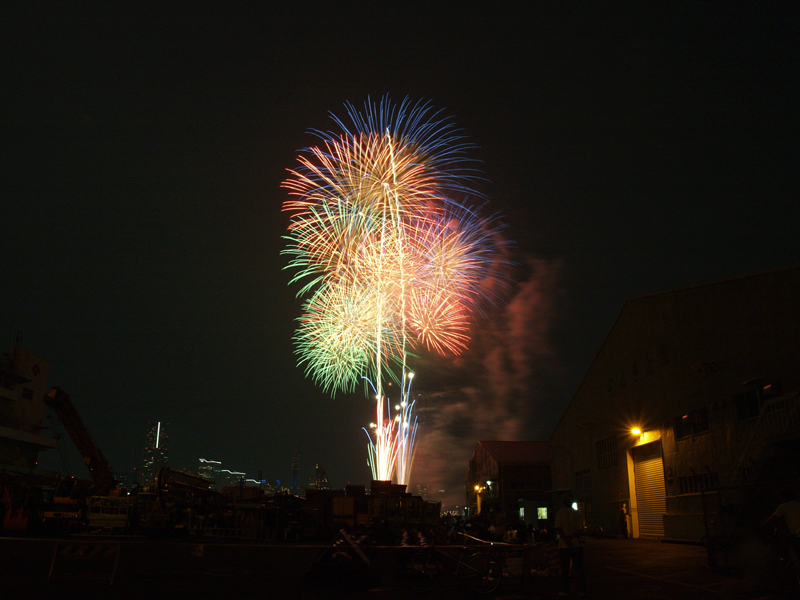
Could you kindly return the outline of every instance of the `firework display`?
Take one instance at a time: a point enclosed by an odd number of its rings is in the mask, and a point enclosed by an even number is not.
[[[350,123],[333,116],[340,132],[315,132],[321,143],[303,151],[283,186],[290,193],[282,208],[291,215],[284,253],[289,257],[288,268],[295,270],[292,282],[302,284],[298,296],[307,297],[294,339],[301,366],[327,393],[351,392],[364,380],[376,399],[376,422],[370,435],[369,458],[373,478],[408,483],[417,429],[410,392],[412,375],[407,362],[415,348],[423,347],[441,353],[459,354],[467,348],[469,318],[483,298],[488,271],[496,252],[494,227],[465,202],[471,197],[481,197],[470,188],[477,175],[465,153],[470,147],[454,126],[424,103],[395,105],[386,97],[376,104],[368,101],[361,113],[351,104],[346,105]],[[384,380],[395,380],[401,391],[394,418],[384,391]]]

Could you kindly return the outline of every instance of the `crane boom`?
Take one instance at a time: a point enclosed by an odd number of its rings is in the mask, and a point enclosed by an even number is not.
[[[92,438],[88,429],[80,417],[70,398],[70,396],[58,387],[54,387],[44,398],[44,402],[53,409],[82,457],[89,470],[91,480],[96,494],[105,494],[117,486],[108,462]]]

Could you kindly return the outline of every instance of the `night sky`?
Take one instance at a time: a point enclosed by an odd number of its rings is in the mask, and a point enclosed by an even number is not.
[[[461,503],[468,461],[478,439],[547,439],[627,298],[794,263],[800,260],[798,185],[800,22],[797,2],[717,3],[535,3],[514,10],[496,2],[446,11],[434,2],[352,10],[309,3],[273,8],[267,3],[80,3],[5,2],[0,9],[2,91],[0,185],[3,218],[0,323],[7,347],[16,343],[51,362],[50,383],[68,391],[98,444],[117,473],[140,465],[147,421],[169,421],[171,465],[196,469],[198,457],[222,461],[224,467],[288,483],[292,452],[299,451],[303,485],[320,462],[336,487],[369,483],[364,426],[372,420],[372,405],[361,392],[329,398],[297,367],[291,338],[301,307],[281,253],[287,221],[280,184],[301,149],[315,142],[308,129],[334,129],[329,112],[344,116],[345,101],[423,99],[452,118],[474,144],[486,179],[479,187],[506,224],[517,272],[502,304],[489,308],[475,326],[471,351],[461,358],[422,357],[415,365],[422,433],[412,483],[446,490],[447,503]],[[56,451],[42,454],[42,465],[62,470]],[[84,467],[76,457],[70,466],[78,476]]]

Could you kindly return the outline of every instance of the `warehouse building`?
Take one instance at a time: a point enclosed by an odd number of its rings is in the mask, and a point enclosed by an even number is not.
[[[552,435],[553,488],[572,490],[582,505],[587,523],[611,533],[642,537],[700,540],[707,534],[710,523],[746,495],[735,490],[757,490],[766,501],[751,503],[762,512],[778,488],[794,486],[800,475],[800,264],[631,299],[625,304]]]

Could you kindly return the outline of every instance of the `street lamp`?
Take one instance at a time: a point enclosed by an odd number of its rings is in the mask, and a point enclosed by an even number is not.
[[[474,487],[476,494],[477,501],[476,514],[479,515],[481,511],[481,492],[483,491],[484,487],[476,484]]]

